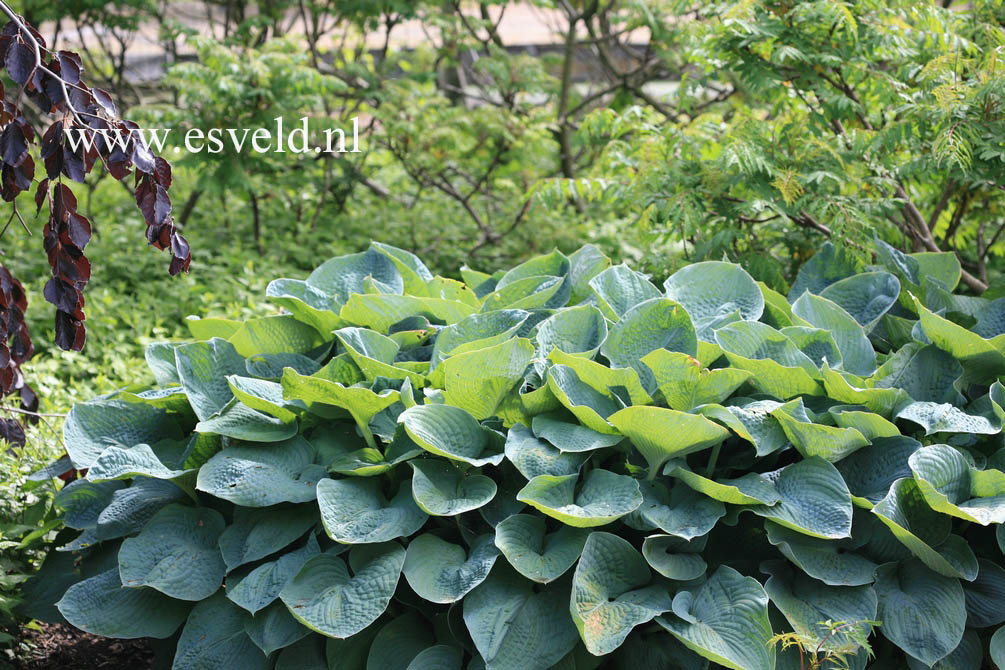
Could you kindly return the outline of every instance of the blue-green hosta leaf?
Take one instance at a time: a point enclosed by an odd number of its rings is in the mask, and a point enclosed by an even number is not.
[[[826,362],[840,368],[843,362],[842,354],[830,331],[809,326],[790,326],[781,328],[780,332],[791,340],[801,352],[807,356],[818,367]]]
[[[901,289],[900,283],[896,276],[887,272],[863,272],[840,280],[815,293],[837,304],[853,317],[868,333],[889,309],[897,302]]]
[[[658,529],[687,541],[707,534],[726,513],[724,503],[708,497],[681,483],[669,490],[660,482],[641,482],[640,486],[643,496],[643,504],[626,520],[630,526],[643,530],[651,530]]]
[[[317,268],[308,277],[305,283],[344,304],[352,294],[364,292],[366,279],[371,279],[386,288],[381,292],[401,294],[404,289],[404,282],[397,268],[390,258],[379,251],[371,248],[364,252],[341,256],[330,259]]]
[[[474,540],[469,553],[462,547],[445,541],[434,535],[428,533],[419,536],[409,542],[403,569],[404,576],[414,591],[425,600],[435,603],[452,603],[462,599],[465,595],[484,581],[499,555],[499,551],[493,543],[493,535],[484,535]]]
[[[393,618],[380,628],[369,647],[369,653],[365,655],[365,663],[353,663],[342,655],[338,656],[338,668],[347,667],[355,670],[406,670],[410,662],[424,650],[434,644],[435,639],[427,620],[416,611],[407,611]]]
[[[899,388],[876,388],[866,387],[862,379],[833,370],[825,364],[821,369],[824,387],[829,398],[843,403],[861,405],[887,418],[891,417],[899,408],[911,402],[911,397],[903,390]]]
[[[240,328],[227,340],[232,344],[239,355],[245,358],[258,354],[291,353],[304,354],[318,347],[323,341],[319,332],[312,326],[301,322],[291,315],[280,315],[254,318],[245,321]]]
[[[806,291],[815,294],[819,294],[828,286],[840,280],[855,274],[858,268],[855,260],[847,250],[837,247],[829,241],[823,244],[800,268],[789,294],[790,301],[794,301]]]
[[[328,535],[340,543],[351,544],[363,544],[380,543],[400,537],[410,536],[421,528],[428,517],[415,503],[410,482],[406,481],[401,484],[395,496],[389,500],[383,494],[381,481],[375,478],[348,478],[339,480],[323,479],[317,483],[317,498],[323,524]]]
[[[665,298],[653,298],[631,308],[612,326],[601,351],[611,362],[613,367],[631,367],[638,372],[646,389],[654,387],[651,370],[641,362],[642,357],[658,349],[682,352],[693,357],[697,355],[697,337],[689,315],[681,305]]]
[[[444,403],[464,409],[480,421],[493,416],[500,402],[521,380],[536,350],[529,340],[522,338],[513,338],[493,346],[450,356],[437,369],[443,373]]]
[[[196,488],[200,490],[238,505],[252,507],[264,507],[284,502],[307,502],[315,499],[317,482],[326,476],[324,467],[314,463],[315,452],[312,446],[300,435],[278,443],[266,445],[235,445],[217,452],[199,471]]]
[[[284,399],[282,384],[271,381],[233,375],[227,377],[227,381],[234,396],[245,405],[260,412],[268,414],[286,423],[294,422],[298,415],[306,407],[303,403]]]
[[[661,629],[655,629],[651,631],[636,630],[628,637],[623,645],[612,655],[610,667],[616,670],[708,670],[709,662],[688,649],[675,638]],[[556,670],[573,670],[590,667],[589,663],[582,662],[581,655],[571,659],[569,664],[561,667],[556,666]]]
[[[764,309],[760,320],[776,329],[780,329],[798,323],[799,319],[792,314],[791,306],[785,296],[769,287],[762,281],[758,281],[757,284],[762,294],[764,301]]]
[[[578,640],[576,629],[568,615],[569,591],[554,584],[534,592],[533,584],[500,562],[487,579],[467,595],[463,601],[463,620],[487,670],[545,670],[553,666],[575,647]]]
[[[860,645],[855,641],[857,635],[868,636],[872,630],[872,625],[863,622],[875,620],[877,611],[877,595],[871,586],[833,586],[823,585],[799,572],[793,572],[784,561],[772,561],[762,566],[762,570],[771,576],[763,586],[771,601],[783,614],[793,629],[809,646],[817,649],[849,653]],[[834,633],[825,625],[825,621],[844,622],[850,624]]]
[[[293,617],[282,603],[275,602],[262,611],[251,617],[245,618],[244,629],[247,635],[264,654],[269,655],[275,651],[287,647],[312,634],[310,630],[303,626]]]
[[[863,329],[850,314],[837,304],[825,298],[806,292],[791,305],[794,313],[814,326],[831,332],[842,355],[843,369],[857,375],[871,375],[876,369],[875,352]]]
[[[225,525],[223,517],[213,509],[188,507],[178,504],[172,504],[163,508],[152,517],[138,536],[124,539],[119,552],[119,571],[123,587],[151,587],[171,597],[182,600],[197,601],[207,598],[220,588],[226,568],[217,544]]]
[[[541,275],[519,279],[500,287],[484,297],[482,312],[486,312],[501,309],[523,309],[527,310],[555,308],[565,305],[570,294],[568,279],[564,277]]]
[[[431,358],[431,370],[435,369],[437,365],[450,355],[481,349],[496,345],[513,337],[522,324],[526,321],[530,313],[523,310],[496,310],[496,311],[474,314],[454,324],[444,327],[437,335]]]
[[[414,406],[404,411],[398,418],[408,435],[416,444],[432,454],[467,463],[473,466],[480,467],[488,464],[497,465],[503,460],[504,454],[488,429],[483,428],[473,416],[463,409],[451,405],[430,404]]]
[[[175,480],[183,477],[187,474],[194,475],[194,470],[172,469],[165,465],[151,447],[146,444],[139,444],[132,447],[126,448],[111,446],[104,450],[88,471],[87,478],[92,481],[98,481],[145,477],[167,480]]]
[[[67,415],[63,428],[63,442],[75,468],[89,468],[107,447],[114,444],[127,447],[142,443],[149,444],[168,439],[182,439],[181,429],[173,417],[163,410],[143,403],[134,403],[121,400],[102,398],[76,404]]]
[[[607,318],[616,321],[633,307],[648,300],[662,296],[660,290],[651,283],[646,276],[629,268],[625,263],[610,267],[589,280],[589,285],[597,299],[598,306]]]
[[[836,405],[828,409],[829,414],[839,428],[854,429],[861,433],[871,444],[875,439],[900,437],[900,431],[895,425],[878,414],[868,411],[864,406],[848,405]]]
[[[152,637],[169,638],[188,616],[192,604],[167,597],[154,589],[144,588],[127,588],[122,586],[117,569],[112,569],[78,582],[69,587],[56,605],[60,613],[75,627],[90,633],[107,637],[128,638]]]
[[[762,475],[755,473],[748,473],[738,478],[714,480],[700,475],[690,470],[684,461],[670,461],[663,473],[679,479],[693,489],[715,500],[730,504],[747,505],[773,505],[781,499],[772,482]]]
[[[388,294],[353,294],[341,309],[339,315],[342,320],[351,324],[372,329],[379,332],[387,332],[391,326],[409,317],[420,316],[439,323],[453,324],[469,316],[478,310],[465,302],[438,298]]]
[[[631,405],[644,405],[651,404],[653,400],[649,393],[644,389],[638,374],[634,369],[629,367],[619,368],[612,368],[584,357],[571,355],[554,348],[547,358],[555,364],[571,368],[582,382],[599,393],[610,396],[612,388],[622,388],[627,394]]]
[[[688,265],[677,271],[664,282],[666,297],[682,305],[690,316],[701,339],[712,341],[715,327],[725,324],[723,319],[737,311],[741,320],[758,321],[764,311],[764,298],[754,279],[737,264],[718,261],[706,261]]]
[[[909,464],[921,493],[930,507],[938,512],[983,525],[1005,523],[1005,473],[995,469],[980,470],[972,466],[961,452],[947,445],[931,445],[919,449],[910,456]]]
[[[268,443],[277,442],[297,435],[298,427],[296,421],[288,423],[247,406],[235,398],[217,414],[197,424],[195,430],[200,433],[212,433],[240,440]]]
[[[380,253],[386,257],[395,265],[403,280],[403,287],[406,293],[416,295],[422,295],[422,288],[425,284],[433,279],[433,275],[425,264],[414,253],[383,243],[372,241],[369,249]]]
[[[809,576],[832,586],[858,586],[870,584],[874,581],[874,572],[876,564],[864,557],[849,550],[842,542],[815,538],[767,520],[765,527],[768,541],[777,547],[782,554]]]
[[[618,536],[603,532],[594,532],[589,535],[573,577],[572,595],[570,607],[572,618],[588,651],[597,656],[608,654],[619,647],[634,627],[647,622],[670,609],[671,599],[667,587],[659,585],[649,586],[652,576],[647,562],[629,542]]]
[[[962,365],[968,377],[977,382],[987,381],[1005,373],[1005,338],[1001,335],[987,339],[932,312],[915,299],[915,304],[919,313],[921,329],[931,343],[948,353]]]
[[[820,373],[810,358],[800,351],[792,341],[781,332],[765,324],[757,322],[736,322],[716,330],[715,338],[733,367],[751,372],[750,384],[763,392],[784,400],[799,395],[815,395],[819,393],[819,384],[816,380]]]
[[[906,657],[909,670],[977,670],[981,668],[984,657],[983,645],[977,633],[971,629],[967,629],[964,634],[958,646],[948,655],[939,660],[934,665],[929,666],[910,656]]]
[[[705,573],[707,566],[700,554],[700,546],[704,543],[699,540],[688,541],[671,535],[658,534],[649,536],[644,540],[642,550],[643,555],[651,567],[659,573],[669,579],[677,581],[689,581],[699,578]]]
[[[993,420],[981,415],[971,415],[948,403],[916,402],[907,405],[900,409],[895,416],[899,419],[906,419],[922,426],[926,431],[926,435],[943,432],[993,435],[1001,432],[1001,420]]]
[[[918,252],[907,255],[918,263],[919,277],[923,279],[928,278],[937,280],[950,291],[956,288],[961,278],[961,264],[956,254],[952,252]]]
[[[608,417],[609,422],[628,438],[645,459],[649,467],[649,478],[653,479],[666,461],[672,458],[679,458],[719,444],[729,436],[729,432],[721,426],[701,416],[658,407],[646,406],[633,406],[621,410]]]
[[[836,462],[869,444],[869,440],[857,429],[828,426],[815,423],[807,414],[802,398],[797,398],[775,409],[771,414],[777,419],[790,442],[806,458],[819,457],[831,462]]]
[[[583,381],[571,366],[557,364],[548,369],[547,387],[564,407],[574,414],[584,426],[596,432],[608,434],[617,434],[617,430],[606,421],[607,417],[622,408],[611,395],[597,390]]]
[[[837,469],[830,463],[818,457],[804,459],[763,476],[773,482],[781,501],[772,506],[756,506],[749,508],[754,512],[784,526],[811,536],[823,539],[840,539],[850,536],[853,510],[850,492]]]
[[[912,342],[892,354],[877,371],[872,379],[876,388],[900,388],[915,400],[939,403],[963,404],[964,400],[955,384],[963,374],[963,367],[952,356],[933,345],[924,345]]]
[[[869,446],[858,451],[840,462],[836,466],[850,489],[855,503],[861,507],[869,508],[886,496],[894,482],[899,479],[912,476],[908,458],[922,445],[916,440],[902,436],[886,438],[878,438]]]
[[[711,370],[703,368],[698,360],[683,353],[659,349],[644,356],[641,360],[652,372],[658,389],[671,409],[686,412],[705,404],[722,402],[753,375],[749,371],[727,368]]]
[[[220,551],[229,571],[241,565],[263,558],[284,548],[307,532],[317,522],[317,512],[313,505],[296,505],[261,509],[257,508],[235,507],[232,524],[225,529],[219,539]]]
[[[679,591],[673,600],[673,616],[660,618],[656,621],[690,649],[713,662],[734,670],[775,670],[774,648],[767,642],[772,636],[772,629],[768,617],[768,597],[761,585],[752,578],[743,576],[728,566],[722,566],[703,584],[694,591]]]
[[[247,373],[253,376],[273,380],[279,380],[282,376],[284,369],[288,367],[303,375],[313,375],[321,369],[321,365],[311,358],[300,354],[258,354],[246,359]]]
[[[536,437],[531,431],[521,424],[515,424],[508,432],[505,448],[506,457],[520,472],[528,480],[540,475],[562,476],[578,473],[589,454],[564,452]],[[577,425],[576,428],[583,428]]]
[[[560,577],[579,559],[589,533],[586,529],[572,527],[562,524],[554,533],[546,533],[546,519],[535,515],[515,514],[499,522],[495,528],[495,544],[512,567],[525,577],[539,583],[548,583]]]
[[[197,604],[185,624],[177,645],[172,670],[184,670],[190,668],[240,667],[256,670],[270,668],[268,659],[245,632],[245,625],[250,616],[228,600],[220,593]]]
[[[967,625],[972,628],[985,628],[1005,623],[1005,569],[998,564],[987,559],[978,559],[979,569],[978,576],[973,582],[963,583],[967,614]]]
[[[950,518],[935,511],[928,506],[916,480],[905,478],[894,483],[886,497],[874,506],[872,511],[891,530],[895,537],[930,569],[946,577],[961,578],[971,581],[977,576],[978,564],[972,550],[961,538],[950,534]]]
[[[570,263],[569,278],[571,286],[571,294],[569,304],[578,304],[589,297],[592,293],[592,288],[589,283],[593,278],[611,266],[611,260],[592,244],[586,244],[568,256]]]
[[[390,379],[409,379],[414,388],[420,388],[425,385],[425,376],[393,364],[399,350],[399,344],[392,339],[369,329],[353,327],[346,327],[333,332],[335,336],[364,375],[367,380],[374,381],[378,376]]]
[[[989,650],[991,658],[999,668],[1005,667],[1005,625],[994,632],[990,641]]]
[[[215,337],[225,339],[230,337],[240,329],[242,323],[241,321],[220,317],[205,317],[201,318],[197,316],[191,315],[185,318],[186,325],[194,338],[198,340],[208,340]]]
[[[887,563],[877,568],[875,589],[878,600],[877,618],[882,622],[883,635],[907,653],[929,666],[951,653],[958,645],[963,636],[966,619],[965,600],[963,590],[958,580],[935,573],[914,558],[897,563]]]
[[[218,337],[207,341],[178,345],[175,349],[176,365],[180,382],[197,417],[203,422],[220,411],[231,401],[234,396],[227,382],[227,376],[244,374],[246,367],[245,359],[239,355],[231,343]]]
[[[549,414],[542,414],[534,417],[532,424],[532,430],[537,437],[550,443],[563,453],[578,453],[587,452],[612,446],[617,444],[623,440],[623,436],[600,433],[585,426],[564,421],[555,415]]]
[[[292,314],[296,319],[311,326],[319,333],[326,335],[335,329],[346,325],[338,315],[342,305],[334,297],[309,285],[305,281],[286,278],[281,278],[271,281],[266,289],[266,295],[273,302]]]
[[[97,540],[108,540],[138,533],[155,513],[169,503],[183,501],[187,493],[171,482],[140,477],[134,480],[128,488],[115,490],[108,504],[98,515],[93,531]]]
[[[546,357],[554,348],[568,354],[578,354],[590,358],[598,351],[608,334],[607,322],[600,310],[590,304],[561,310],[537,325],[536,343],[541,356]]]
[[[164,386],[180,382],[178,375],[174,350],[177,344],[170,342],[152,342],[145,347],[144,354],[145,360],[154,376],[157,385]]]
[[[461,670],[462,666],[463,651],[458,647],[442,644],[438,644],[425,649],[418,654],[404,670]]]
[[[416,459],[409,462],[413,470],[413,474],[411,487],[415,502],[425,513],[436,516],[455,516],[484,506],[494,498],[497,492],[497,484],[490,478],[478,473],[466,473],[448,461],[440,459]]]
[[[764,456],[775,452],[788,445],[788,440],[779,422],[770,414],[782,404],[772,400],[753,400],[749,398],[731,398],[727,406],[709,404],[695,408],[696,413],[719,422],[728,427],[740,437],[754,445],[757,456]]]
[[[125,485],[119,481],[112,481],[94,482],[84,479],[78,479],[71,482],[57,492],[53,503],[64,511],[63,515],[64,523],[70,528],[83,529],[92,527],[97,523],[100,513],[112,502],[113,494]]]
[[[379,617],[387,607],[397,585],[405,558],[405,550],[395,542],[354,546],[348,553],[348,564],[340,557],[327,552],[309,560],[295,577],[283,588],[280,597],[294,617],[309,628],[330,637],[347,638],[363,630]]]
[[[571,266],[569,259],[556,249],[549,254],[536,256],[508,270],[498,281],[497,288],[502,288],[516,282],[530,277],[547,276],[555,276],[560,277],[568,274]]]
[[[578,475],[557,476],[541,475],[531,480],[517,495],[517,500],[529,504],[543,513],[571,526],[580,528],[604,525],[630,513],[639,507],[643,501],[638,482],[634,478],[595,468],[588,472],[577,492]]]
[[[286,553],[273,561],[266,562],[249,571],[246,569],[227,575],[226,594],[229,599],[242,608],[253,614],[264,608],[276,599],[287,582],[295,576],[309,559],[320,554],[320,549],[316,539],[312,533],[303,547]]]

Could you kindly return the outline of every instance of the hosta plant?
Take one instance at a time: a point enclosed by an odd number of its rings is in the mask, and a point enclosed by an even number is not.
[[[157,386],[127,389],[77,405],[65,421],[66,467],[86,472],[57,495],[67,526],[79,531],[49,558],[27,590],[33,616],[63,617],[78,628],[104,636],[169,638],[176,668],[565,669],[620,668],[778,670],[815,667],[980,669],[1005,664],[1005,456],[1001,436],[1005,406],[1005,302],[954,294],[961,268],[952,254],[903,254],[877,241],[876,265],[862,268],[828,245],[803,267],[789,297],[777,294],[728,261],[685,266],[661,285],[587,246],[568,256],[555,251],[493,276],[462,268],[463,282],[435,276],[411,253],[375,243],[367,251],[326,261],[305,280],[277,279],[267,293],[283,313],[240,322],[210,318],[190,320],[193,342],[152,344],[146,352]]]

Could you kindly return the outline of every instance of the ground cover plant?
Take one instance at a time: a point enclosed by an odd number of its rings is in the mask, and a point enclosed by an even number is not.
[[[588,245],[568,256],[554,252],[491,275],[464,268],[463,282],[434,276],[415,255],[383,244],[326,262],[305,279],[277,279],[266,296],[289,313],[246,319],[191,319],[192,342],[151,344],[145,355],[158,384],[114,392],[74,406],[64,425],[66,456],[45,474],[80,473],[56,498],[69,531],[24,591],[29,616],[65,620],[84,630],[109,637],[164,637],[175,647],[174,668],[709,668],[978,668],[1005,664],[1005,455],[1000,436],[1005,414],[1005,302],[953,294],[962,272],[954,254],[902,253],[877,240],[875,265],[865,267],[828,244],[802,267],[788,298],[753,280],[739,265],[715,261],[685,266],[660,286]]]

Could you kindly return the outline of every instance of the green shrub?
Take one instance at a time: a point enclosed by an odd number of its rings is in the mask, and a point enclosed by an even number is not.
[[[51,555],[25,592],[34,616],[62,616],[76,627],[105,636],[176,638],[175,668],[681,668],[736,668],[863,667],[874,651],[873,668],[980,668],[986,655],[1003,665],[1005,608],[1005,453],[1000,440],[1005,411],[1005,301],[953,295],[961,270],[952,254],[902,254],[878,241],[878,266],[861,271],[828,244],[800,272],[789,301],[725,261],[693,264],[670,276],[663,288],[587,246],[567,257],[555,251],[494,275],[463,269],[464,283],[437,277],[408,252],[374,243],[368,251],[329,260],[304,280],[278,279],[266,294],[290,314],[237,321],[213,317],[189,321],[195,342],[150,344],[146,356],[159,385],[114,393],[75,406],[65,423],[65,442],[72,464],[88,473],[57,494],[66,525],[81,533]]]

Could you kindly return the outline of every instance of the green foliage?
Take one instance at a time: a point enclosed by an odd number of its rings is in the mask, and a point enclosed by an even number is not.
[[[998,379],[1005,365],[1005,325],[999,301],[956,297],[959,269],[942,258],[885,250],[869,274],[808,263],[796,282],[811,289],[787,299],[754,281],[738,266],[717,262],[694,264],[667,279],[665,293],[587,246],[569,257],[555,251],[493,276],[467,271],[468,284],[445,281],[409,252],[375,243],[365,252],[329,260],[302,282],[284,278],[269,294],[289,315],[192,321],[196,342],[153,344],[147,352],[158,384],[114,392],[74,406],[63,431],[72,466],[89,470],[56,496],[65,524],[80,534],[53,552],[25,589],[28,602],[91,633],[123,637],[178,637],[174,667],[287,667],[309,657],[341,667],[548,668],[636,665],[642,649],[657,649],[679,667],[760,670],[805,666],[862,668],[873,649],[885,667],[980,667],[985,649],[1000,657],[1005,579],[1000,541],[1005,497],[1005,391]],[[957,367],[903,362],[923,349],[949,358]]]

